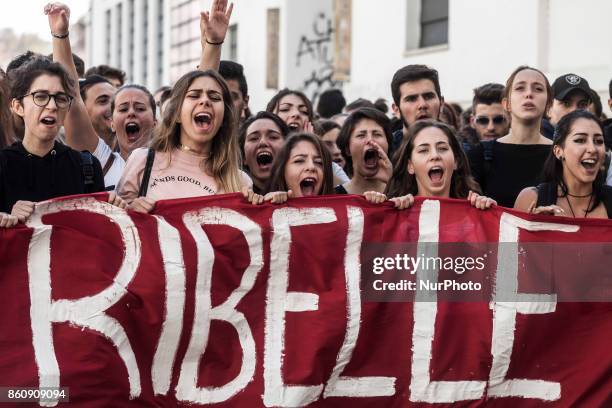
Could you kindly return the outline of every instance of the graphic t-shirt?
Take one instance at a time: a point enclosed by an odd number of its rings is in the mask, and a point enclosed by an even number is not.
[[[195,197],[226,193],[217,185],[214,178],[208,175],[204,170],[205,159],[191,153],[175,149],[170,154],[163,152],[156,152],[155,158],[150,177],[146,197],[156,200]],[[140,148],[133,151],[128,160],[117,189],[118,194],[129,203],[137,197],[144,172],[148,149]],[[243,185],[252,185],[251,180],[246,174],[242,172]]]

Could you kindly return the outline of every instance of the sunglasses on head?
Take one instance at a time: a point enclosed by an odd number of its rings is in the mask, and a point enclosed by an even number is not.
[[[503,115],[499,115],[492,118],[490,118],[486,116],[479,116],[475,118],[475,123],[481,126],[486,126],[488,125],[490,121],[492,121],[494,125],[499,125],[504,124],[506,120],[504,116]]]

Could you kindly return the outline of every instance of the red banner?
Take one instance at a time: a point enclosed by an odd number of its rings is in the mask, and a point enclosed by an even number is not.
[[[0,385],[12,390],[28,387],[45,390],[67,389],[70,407],[164,407],[187,406],[245,407],[345,406],[356,407],[467,406],[610,406],[612,402],[612,302],[565,302],[552,292],[528,293],[530,277],[521,268],[519,243],[591,243],[606,252],[612,239],[612,224],[606,220],[572,220],[531,216],[499,208],[481,212],[458,200],[418,200],[412,209],[397,212],[390,204],[372,205],[357,197],[334,196],[291,200],[287,205],[251,206],[236,194],[158,203],[154,216],[128,213],[89,196],[41,203],[26,226],[0,230],[0,311]],[[443,302],[434,288],[414,287],[414,301],[372,302],[364,295],[376,285],[366,277],[384,275],[378,267],[400,268],[400,256],[373,261],[363,255],[369,245],[413,245],[421,258],[441,256],[440,244],[458,242],[496,246],[486,262],[494,274],[477,282],[485,294],[479,301]],[[442,274],[438,267],[425,271],[423,263],[408,274],[416,281],[437,281]],[[599,265],[602,282],[592,286],[611,285],[610,265]],[[457,279],[482,277],[475,270],[457,273]],[[62,406],[53,398],[41,398],[40,406]],[[4,396],[9,405],[25,406]]]

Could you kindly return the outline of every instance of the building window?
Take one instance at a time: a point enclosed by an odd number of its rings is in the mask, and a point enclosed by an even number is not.
[[[158,70],[157,74],[158,78],[158,82],[161,84],[163,77],[164,51],[164,0],[159,0],[158,3]]]
[[[134,0],[131,0],[128,2],[129,18],[129,64],[128,68],[129,80],[130,82],[134,82],[135,74],[133,70],[134,64],[134,50],[135,52],[134,39],[135,34],[134,30],[135,22],[134,3]]]
[[[143,33],[144,31],[143,40],[143,72],[142,70],[143,78],[143,82],[147,84],[148,78],[148,69],[149,49],[148,51],[149,33],[148,31],[149,27],[149,14],[148,1],[145,0],[143,3]]]
[[[122,29],[123,25],[122,14],[122,4],[120,3],[117,7],[117,28],[116,32],[117,38],[117,65],[121,67],[122,55]]]
[[[277,89],[279,81],[279,42],[280,20],[280,10],[277,8],[267,10],[267,39],[266,44],[267,44],[266,67],[266,88],[271,89]]]
[[[346,81],[350,79],[351,63],[351,54],[352,22],[351,18],[352,12],[352,0],[334,0],[334,28],[335,26],[334,39],[333,70],[333,81]]]
[[[420,25],[421,29],[419,46],[422,48],[449,43],[448,42],[448,0],[421,0],[421,14]]]
[[[226,35],[225,44],[228,44],[222,48],[221,55],[222,60],[228,60],[237,61],[238,55],[238,28],[237,24],[231,24]]]
[[[106,20],[106,35],[105,44],[106,48],[105,59],[106,63],[110,64],[111,58],[111,32],[112,34],[111,25],[111,9],[107,10],[105,14]]]
[[[449,0],[406,0],[406,21],[405,25],[406,35],[405,51],[411,51],[441,45],[448,44]]]

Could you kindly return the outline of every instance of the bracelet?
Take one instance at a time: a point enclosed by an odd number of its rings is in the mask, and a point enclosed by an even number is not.
[[[64,39],[69,37],[69,32],[67,32],[64,34],[56,34],[52,32],[51,33],[52,37],[59,39]]]
[[[211,42],[207,40],[209,39],[205,39],[205,42],[210,45],[222,45],[224,41],[216,42]]]

